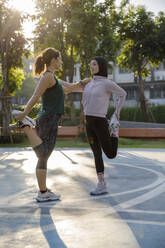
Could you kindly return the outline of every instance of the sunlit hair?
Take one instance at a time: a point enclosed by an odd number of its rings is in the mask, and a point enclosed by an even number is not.
[[[60,56],[60,52],[57,50],[53,48],[49,47],[50,48],[47,48],[43,51],[42,52],[36,59],[34,63],[33,72],[34,70],[34,75],[36,76],[40,76],[41,73],[45,70],[45,66],[49,66],[51,62],[51,61],[54,57],[56,59]]]

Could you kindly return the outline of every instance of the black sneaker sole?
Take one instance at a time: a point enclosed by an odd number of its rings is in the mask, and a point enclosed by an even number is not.
[[[108,194],[108,192],[98,193],[100,194],[95,194],[90,192],[90,195],[93,196],[98,196]]]

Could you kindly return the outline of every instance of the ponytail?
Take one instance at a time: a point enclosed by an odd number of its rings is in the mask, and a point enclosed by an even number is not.
[[[51,61],[54,57],[56,59],[60,56],[60,52],[57,50],[53,48],[49,47],[50,48],[46,48],[36,59],[34,65],[34,75],[36,76],[40,76],[40,75],[45,69],[45,67],[48,67],[50,65]]]
[[[43,70],[44,72],[45,67],[44,60],[43,61],[43,56],[41,55],[37,57],[34,64],[34,74],[35,76],[39,76],[40,75]]]

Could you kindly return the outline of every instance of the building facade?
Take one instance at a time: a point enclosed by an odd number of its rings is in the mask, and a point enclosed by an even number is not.
[[[158,68],[154,67],[155,68],[151,68],[151,75],[149,76],[143,81],[144,89],[145,96],[147,101],[150,106],[157,105],[165,105],[165,64],[161,63]],[[138,106],[139,104],[139,90],[137,80],[134,76],[134,74],[130,71],[124,70],[122,69],[118,66],[114,66],[113,72],[109,75],[110,78],[117,83],[126,90],[127,94],[125,105],[126,106]]]
[[[154,67],[155,68],[151,68],[151,75],[146,78],[143,83],[144,85],[144,90],[145,96],[149,106],[158,105],[165,105],[165,63],[161,63],[158,68]],[[114,81],[123,88],[124,88],[127,93],[126,102],[125,101],[125,106],[139,106],[140,102],[139,101],[139,90],[137,80],[134,76],[133,72],[126,70],[122,69],[118,66],[113,66],[113,70],[109,70],[108,77],[112,80]],[[75,82],[80,80],[80,64],[76,64],[75,66],[74,73],[74,79],[73,81]],[[76,107],[79,107],[79,103],[80,99],[79,93],[74,93],[74,100]],[[114,97],[113,96],[113,101],[115,101]]]

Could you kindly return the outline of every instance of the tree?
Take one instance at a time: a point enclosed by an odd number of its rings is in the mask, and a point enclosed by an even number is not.
[[[20,97],[25,97],[27,101],[29,100],[33,93],[37,85],[37,80],[35,79],[34,78],[31,73],[26,73],[23,81],[21,86],[17,91],[15,95],[15,96],[19,98]]]
[[[34,47],[35,54],[47,47],[53,47],[60,51],[62,56],[63,62],[63,69],[60,76],[65,81],[68,77],[70,82],[74,81],[73,80],[74,70],[74,65],[76,62],[76,57],[73,40],[74,40],[74,34],[68,32],[70,23],[71,15],[71,10],[69,7],[69,1],[51,0],[52,1],[40,0],[36,0],[36,8],[38,13],[36,17],[34,17],[37,21],[35,32]],[[73,100],[72,95],[70,95],[71,115],[71,119],[74,119],[74,115]]]
[[[136,7],[130,6],[127,11],[122,13],[119,23],[119,35],[123,43],[122,49],[121,50],[121,54],[118,58],[118,64],[122,67],[132,70],[138,80],[138,85],[140,92],[140,103],[143,115],[144,121],[149,121],[150,119],[147,107],[147,104],[144,92],[144,79],[150,74],[150,70],[149,65],[153,66],[159,64],[162,60],[165,54],[164,52],[165,42],[160,39],[160,24],[157,20],[157,23],[152,12],[147,12],[144,7]],[[165,25],[163,25],[163,30],[165,30]]]
[[[116,32],[117,28],[118,21],[119,15],[117,12],[115,4],[115,0],[105,0],[104,2],[99,4],[98,7],[99,14],[98,31],[98,47],[96,53],[103,56],[108,60],[106,61],[116,62],[116,59],[117,53],[120,48],[120,44],[121,42]]]
[[[36,7],[38,11],[38,15],[36,16],[37,24],[35,31],[35,53],[40,51],[47,47],[52,46],[61,51],[63,62],[63,66],[62,77],[65,81],[67,75],[71,83],[73,79],[74,65],[78,60],[81,64],[81,77],[83,78],[90,75],[89,64],[90,60],[96,55],[103,55],[109,60],[114,60],[118,46],[118,40],[116,43],[116,36],[114,35],[116,28],[114,14],[117,16],[113,9],[115,9],[114,0],[107,0],[103,3],[97,3],[97,0],[62,0],[64,1],[56,0],[37,0]],[[71,117],[72,119],[74,112],[72,94],[70,94],[70,103],[72,112]]]
[[[11,96],[14,91],[18,87],[19,83],[15,81],[21,76],[15,78],[13,73],[16,68],[23,67],[22,55],[28,56],[28,51],[25,47],[26,41],[24,37],[21,32],[21,28],[23,19],[18,11],[11,9],[7,8],[6,5],[8,1],[6,0],[2,2],[4,3],[0,3],[0,31],[1,29],[0,36],[0,60],[2,72],[2,79],[1,84],[0,95],[2,115],[2,135],[9,135],[9,131],[8,127],[10,122],[11,108]]]

